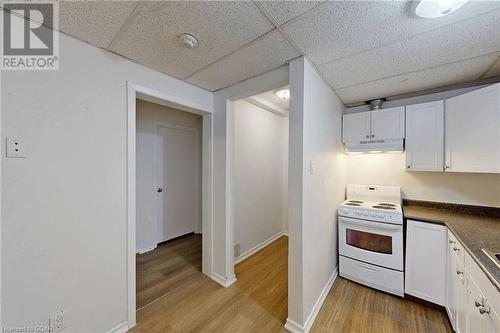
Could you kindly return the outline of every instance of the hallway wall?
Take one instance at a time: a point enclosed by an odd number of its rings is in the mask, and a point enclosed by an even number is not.
[[[235,237],[235,260],[241,255],[276,235],[286,231],[288,194],[288,117],[283,117],[243,100],[234,101],[234,122],[233,169]]]

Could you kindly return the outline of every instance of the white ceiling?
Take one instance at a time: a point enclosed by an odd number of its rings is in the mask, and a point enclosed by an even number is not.
[[[151,68],[187,81],[197,86],[214,91],[273,69],[300,55],[306,55],[335,90],[344,103],[353,104],[376,98],[408,93],[500,75],[500,1],[470,1],[456,12],[439,19],[423,19],[412,16],[410,1],[221,1],[210,2],[182,1],[92,1],[86,2],[62,1],[60,7],[60,28],[63,32],[100,47],[106,48]],[[199,39],[199,48],[187,49],[177,45],[176,37],[185,31],[194,35]]]

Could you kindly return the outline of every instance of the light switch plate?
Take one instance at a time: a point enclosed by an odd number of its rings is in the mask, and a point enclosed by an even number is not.
[[[26,146],[25,141],[23,138],[17,137],[7,137],[6,140],[6,157],[11,158],[22,158],[26,157]]]
[[[316,162],[314,160],[310,160],[310,173],[311,175],[316,173]]]

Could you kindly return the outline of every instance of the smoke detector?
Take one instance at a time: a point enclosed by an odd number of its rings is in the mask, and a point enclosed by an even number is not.
[[[177,37],[179,44],[187,48],[196,48],[198,45],[198,40],[191,34],[187,33],[183,33]]]

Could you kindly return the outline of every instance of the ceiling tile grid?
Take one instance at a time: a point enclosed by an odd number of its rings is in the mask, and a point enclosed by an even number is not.
[[[234,51],[275,28],[272,24],[258,9],[252,2],[193,2],[169,1],[165,2],[148,3],[134,21],[114,43],[111,50],[149,66],[159,71],[178,77],[183,78],[229,53]],[[197,48],[189,49],[178,44],[177,36],[185,32],[193,34],[198,40],[199,44]]]
[[[60,17],[59,22],[59,29],[67,34],[94,45],[105,48],[109,45],[127,18],[132,12],[137,5],[137,1],[115,1],[111,2],[85,1],[61,1],[59,8]]]
[[[414,17],[411,13],[411,1],[331,1],[316,7],[297,20],[293,20],[283,26],[283,30],[316,65],[322,64],[363,51],[368,50],[421,33],[432,30],[496,9],[500,9],[500,1],[479,1],[467,4],[458,11],[448,16],[436,19],[425,19]]]
[[[317,6],[325,0],[317,1],[300,1],[295,0],[291,1],[259,1],[259,3],[264,9],[267,13],[273,17],[275,22],[279,25],[281,25],[301,15]]]
[[[491,66],[492,62],[497,58],[499,54],[493,54],[444,65],[415,72],[395,76],[350,87],[337,89],[337,93],[345,104],[355,104],[361,101],[367,101],[372,99],[414,92],[466,82],[474,81]]]
[[[415,17],[411,12],[411,1],[327,1],[320,0],[296,1],[60,1],[60,30],[77,38],[102,48],[106,48],[158,71],[180,78],[204,88],[215,91],[277,67],[302,54],[306,55],[339,94],[345,103],[352,103],[476,79],[500,75],[499,63],[493,56],[500,48],[500,1],[470,1],[454,13],[438,19],[424,19]],[[178,44],[177,36],[185,32],[193,34],[199,41],[198,48],[188,49]]]
[[[186,80],[195,85],[214,91],[228,86],[254,76],[261,74],[284,64],[288,61],[300,55],[277,29],[266,36],[257,40],[252,44],[233,53],[196,73]]]
[[[319,66],[319,70],[323,73],[330,83],[336,89],[374,80],[445,64],[500,51],[500,12],[495,12],[472,19],[465,22],[454,24],[383,47],[358,54]]]

